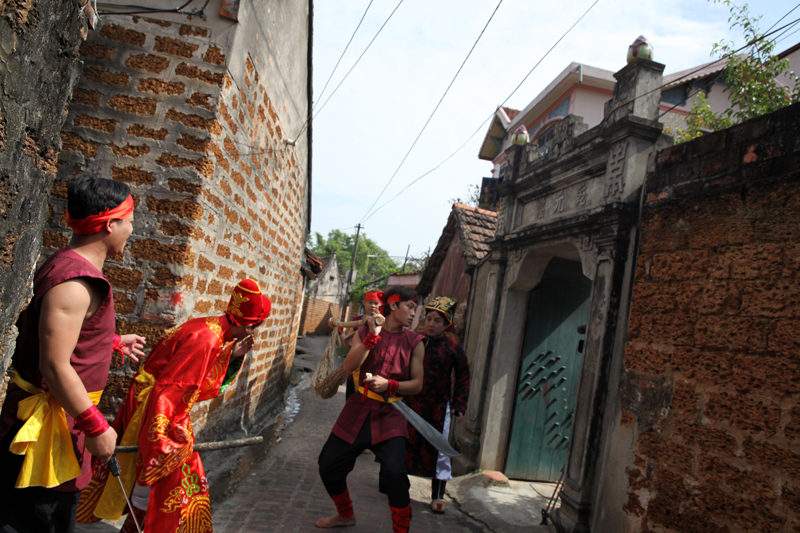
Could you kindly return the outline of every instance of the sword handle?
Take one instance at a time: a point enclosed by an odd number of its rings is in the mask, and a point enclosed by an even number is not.
[[[108,463],[109,470],[111,474],[115,477],[119,478],[121,472],[121,468],[119,463],[115,455],[112,455]]]

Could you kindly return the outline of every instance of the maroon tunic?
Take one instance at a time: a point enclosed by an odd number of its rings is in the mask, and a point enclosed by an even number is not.
[[[95,278],[104,285],[106,292],[99,307],[91,319],[83,324],[75,349],[69,360],[88,392],[102,391],[106,384],[111,362],[113,339],[115,328],[115,313],[111,286],[101,273],[87,260],[68,248],[63,248],[51,255],[35,274],[33,300],[21,314],[17,322],[19,333],[13,358],[14,367],[24,380],[43,390],[48,388],[39,369],[39,319],[41,300],[45,293],[58,284],[77,278]],[[74,420],[67,412],[66,419],[72,435],[73,447],[82,471],[81,476],[52,489],[62,491],[81,491],[91,479],[91,455],[84,447],[84,434],[71,428]],[[0,440],[17,422],[17,404],[30,395],[10,382],[0,416]]]
[[[362,394],[357,392],[349,397],[332,430],[333,434],[350,444],[354,442],[368,414],[370,415],[372,445],[394,437],[408,437],[406,418],[390,404],[371,399],[361,402]],[[410,380],[411,360],[414,349],[425,336],[407,329],[397,333],[392,333],[383,328],[380,333],[380,339],[370,351],[359,370],[361,378],[368,372],[376,376],[380,376],[398,381]],[[368,326],[360,326],[358,333],[363,340],[368,333]]]

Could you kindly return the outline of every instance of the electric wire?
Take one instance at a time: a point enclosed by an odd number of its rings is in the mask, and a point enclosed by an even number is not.
[[[430,122],[462,70],[486,30],[493,19],[503,1],[504,0],[500,0],[475,41],[452,79],[433,110],[407,152],[394,172],[378,196],[362,218],[361,222],[363,222],[396,176],[400,170]]]
[[[661,86],[646,92],[618,105],[608,112],[609,115],[621,107],[631,104],[636,100],[660,90],[664,88],[668,85],[673,85],[677,82],[689,77],[718,63],[727,60],[726,56],[704,65],[678,78],[672,80],[668,83],[662,84]],[[766,33],[753,39],[738,49],[732,52],[731,55],[735,55],[749,47],[766,38],[770,35],[783,30],[788,27],[800,22],[799,18],[769,33]]]
[[[388,201],[377,208],[362,221],[365,222],[381,209],[390,203],[404,192],[410,187],[440,167],[464,147],[481,129],[486,122],[495,116],[496,111],[488,117],[483,122],[473,134],[457,149],[441,162],[430,170],[420,176],[410,183]],[[737,50],[733,52],[735,54],[740,52],[772,34],[776,33],[799,22],[799,18],[773,31],[760,36],[752,40]],[[726,58],[721,58],[717,60],[692,71],[680,77],[670,81],[669,85],[686,78],[719,62]],[[609,114],[623,106],[627,105],[633,102],[637,99],[662,89],[669,84],[662,84],[661,86],[636,97],[619,105],[612,110]],[[525,80],[553,48],[551,48],[526,76]],[[509,96],[501,105],[506,103],[511,96],[519,89],[522,84],[519,84]],[[585,16],[599,0],[596,0],[584,14],[581,18]],[[575,23],[562,37],[558,42],[565,37],[575,25]]]
[[[790,14],[797,9],[800,8],[800,3],[797,5],[775,22],[771,27],[766,30],[766,33],[770,32],[773,28],[783,20]]]
[[[785,36],[778,40],[776,40],[776,44],[781,42],[785,40],[789,37],[800,31],[800,27],[789,34]]]
[[[790,27],[784,30],[781,34],[776,36],[775,38],[776,42],[784,36],[788,31],[792,29],[791,25]]]
[[[409,188],[423,178],[436,170],[455,155],[468,144],[477,133],[483,128],[486,123],[495,116],[496,110],[485,119],[463,144],[458,147],[455,151],[437,165],[414,180],[406,186],[392,198],[370,213],[363,218],[361,222],[365,222],[381,209],[390,203],[394,200]],[[583,14],[577,19],[545,54],[540,59],[526,75],[518,85],[503,102],[500,106],[504,105],[520,88],[528,78],[541,63],[552,51],[572,30],[592,9],[600,0],[595,0]]]
[[[312,113],[317,104],[321,99],[326,89],[343,58],[354,38],[357,32],[364,20],[374,0],[370,0],[370,1],[353,33],[339,58],[334,67],[328,79],[320,92],[319,96],[319,100],[312,106]]]
[[[312,118],[306,120],[303,126],[299,132],[294,138],[298,140],[310,123],[316,117],[335,94],[369,49],[396,12],[402,4],[404,0],[400,0],[369,43],[355,62],[334,89],[331,94],[320,107],[311,117]]]

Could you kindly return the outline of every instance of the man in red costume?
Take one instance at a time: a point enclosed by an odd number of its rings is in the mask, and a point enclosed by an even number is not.
[[[68,187],[67,223],[74,229],[68,246],[53,253],[36,272],[32,300],[17,320],[18,335],[13,361],[16,372],[8,389],[0,420],[0,532],[70,532],[74,530],[75,514],[80,494],[91,478],[91,454],[104,463],[114,452],[116,434],[96,407],[107,381],[113,348],[135,359],[134,354],[142,355],[144,338],[134,335],[116,336],[112,288],[101,272],[106,257],[122,253],[132,230],[134,203],[127,185],[110,180],[86,177],[77,179]]]
[[[348,398],[319,457],[320,476],[337,509],[337,515],[319,519],[316,523],[316,527],[327,528],[354,525],[356,521],[346,481],[347,475],[352,471],[357,457],[368,448],[374,453],[381,466],[381,491],[387,494],[392,515],[393,533],[408,533],[411,517],[409,482],[404,465],[408,423],[404,416],[389,404],[419,392],[422,385],[424,348],[422,342],[423,336],[408,329],[412,324],[416,310],[416,294],[413,290],[395,286],[386,291],[383,313],[388,315],[382,327],[376,325],[374,316],[356,332],[350,352],[343,363],[345,372],[353,375],[356,392]]]
[[[113,423],[121,445],[139,445],[139,452],[119,455],[122,482],[134,508],[122,528],[121,533],[137,532],[133,517],[145,531],[156,533],[203,533],[212,531],[208,481],[198,453],[193,452],[194,435],[189,414],[195,403],[216,397],[237,377],[244,356],[254,345],[253,332],[270,314],[271,304],[254,280],[245,279],[235,287],[226,312],[223,316],[196,318],[168,331],[155,346],[135,377]],[[126,510],[125,496],[116,480],[109,483],[107,465],[96,465],[93,479],[82,495],[77,513],[79,522],[95,522],[101,519],[118,520]]]

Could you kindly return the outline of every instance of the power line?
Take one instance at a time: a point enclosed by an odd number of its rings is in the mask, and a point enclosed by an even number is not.
[[[789,25],[791,26],[786,29],[779,35],[775,37],[776,42],[777,44],[777,40],[784,36],[791,28],[792,30],[792,25]],[[793,31],[792,33],[794,33]]]
[[[702,66],[678,78],[672,80],[668,83],[662,84],[661,86],[646,92],[618,105],[613,109],[609,111],[609,115],[621,107],[625,106],[632,103],[636,100],[660,90],[668,85],[672,85],[682,80],[710,67],[722,61],[726,60],[725,56],[712,62]],[[753,39],[738,49],[729,54],[734,55],[740,52],[766,38],[770,35],[778,32],[799,22],[799,18],[769,33],[766,33]]]
[[[789,37],[800,31],[800,28],[797,29],[787,35],[783,37],[779,40],[776,40],[776,44],[781,42],[785,40]]]
[[[800,4],[796,6],[784,15],[769,28],[766,33],[768,33],[778,24],[790,14],[794,11],[800,7]]]
[[[369,49],[378,36],[398,9],[404,0],[400,0],[399,2],[364,50],[336,87],[331,94],[317,111],[311,118],[306,120],[300,131],[295,137],[295,139],[299,138],[308,126],[311,121],[316,118],[325,106],[335,94],[347,78]]]
[[[353,33],[339,58],[334,67],[329,77],[319,95],[320,100],[340,63],[353,40],[365,17],[374,0],[370,0],[370,1]],[[316,102],[312,107],[312,113],[315,106],[316,108]]]
[[[454,156],[469,143],[472,139],[483,127],[487,122],[495,116],[496,111],[485,119],[463,144],[458,147],[455,151],[437,165],[411,182],[387,202],[383,204],[363,219],[364,223],[381,209],[398,197],[410,187],[426,176],[433,172]],[[531,74],[552,51],[592,9],[600,0],[595,0],[592,4],[560,38],[556,42],[542,57],[525,76],[518,85],[500,105],[504,105],[520,88]]]
[[[388,201],[379,207],[363,220],[365,222],[381,209],[390,203],[413,185],[423,178],[436,170],[457,153],[482,129],[483,125],[495,115],[496,111],[485,119],[475,132],[457,149],[441,162],[430,170],[420,176],[410,183]],[[800,19],[797,19],[771,32],[765,34],[752,40],[739,49],[733,52],[735,54],[760,41],[772,34],[776,33],[796,24]],[[721,58],[711,63],[703,66],[669,82],[670,85],[685,78],[689,77],[725,59]],[[611,111],[612,113],[618,108],[631,103],[637,99],[662,89],[668,85],[663,83],[661,86],[636,97],[619,105]],[[600,0],[596,0],[582,16],[567,31],[556,43],[560,42],[575,26],[594,6]],[[554,49],[555,45],[539,60],[523,80],[523,83],[548,54]],[[521,86],[521,82],[504,101],[502,105],[506,103]]]
[[[497,12],[503,0],[500,0],[475,41],[469,51],[462,63],[422,128],[409,149],[392,175],[376,199],[362,218],[362,223],[369,213],[381,197],[393,180],[401,168],[430,122],[469,58],[483,35],[488,26]]]

